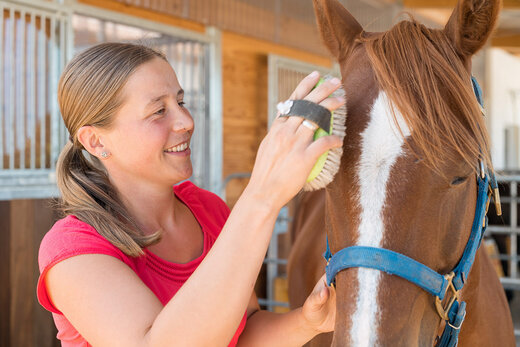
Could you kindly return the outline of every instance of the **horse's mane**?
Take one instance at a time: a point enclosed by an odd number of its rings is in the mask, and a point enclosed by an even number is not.
[[[412,19],[398,23],[391,29],[381,35],[366,37],[363,34],[360,40],[364,43],[378,82],[396,108],[402,115],[411,132],[411,142],[407,141],[411,150],[429,166],[442,175],[441,163],[464,161],[477,171],[477,158],[482,157],[491,168],[488,136],[483,116],[473,91],[470,76],[450,40],[442,30],[429,29]]]

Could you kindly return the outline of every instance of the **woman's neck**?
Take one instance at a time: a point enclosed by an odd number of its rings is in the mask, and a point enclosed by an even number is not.
[[[175,213],[177,201],[173,191],[173,187],[167,187],[133,184],[115,185],[122,202],[141,229],[144,234],[151,234],[159,230],[166,230],[174,226],[175,222]]]

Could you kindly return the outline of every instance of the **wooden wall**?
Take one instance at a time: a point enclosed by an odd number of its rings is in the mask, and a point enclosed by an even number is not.
[[[39,246],[44,234],[48,231],[57,218],[50,205],[51,200],[14,200],[12,201],[0,201],[0,335],[0,346],[12,346],[23,347],[36,346],[40,347],[60,346],[55,336],[57,332],[50,313],[40,306],[36,297],[36,285],[39,274],[37,259]]]

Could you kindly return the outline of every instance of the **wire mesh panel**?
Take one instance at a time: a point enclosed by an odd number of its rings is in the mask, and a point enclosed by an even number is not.
[[[154,48],[164,53],[175,71],[178,79],[185,93],[184,101],[194,120],[195,130],[190,145],[192,152],[193,171],[195,175],[190,179],[202,187],[208,189],[210,185],[209,160],[208,126],[209,120],[209,96],[208,73],[209,47],[207,43],[184,39],[158,32],[151,31],[128,25],[86,16],[74,15],[72,20],[75,36],[74,48],[77,52],[98,43],[109,41],[129,42],[140,43]]]
[[[56,101],[56,94],[58,79],[67,57],[66,39],[68,22],[66,14],[13,3],[0,2],[0,44],[2,48],[0,54],[0,199],[47,197],[56,194],[54,175],[55,164],[66,135],[60,120],[59,112]]]

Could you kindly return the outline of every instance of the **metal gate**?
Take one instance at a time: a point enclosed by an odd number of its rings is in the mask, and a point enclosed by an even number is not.
[[[44,6],[31,6],[9,2],[0,2],[0,45],[2,49],[0,53],[0,199],[10,199],[31,197],[36,198],[51,196],[57,193],[54,177],[55,165],[60,149],[66,141],[66,133],[62,124],[56,100],[58,79],[70,52],[68,41],[70,23],[67,13]]]
[[[492,203],[490,206],[490,210],[488,214],[489,220],[489,225],[486,231],[486,237],[493,247],[490,252],[492,258],[495,262],[495,267],[501,276],[500,280],[506,291],[515,327],[515,335],[520,338],[520,294],[519,251],[520,217],[518,207],[520,203],[519,189],[520,183],[520,173],[516,172],[503,173],[497,176],[501,197],[503,216],[497,217]]]

